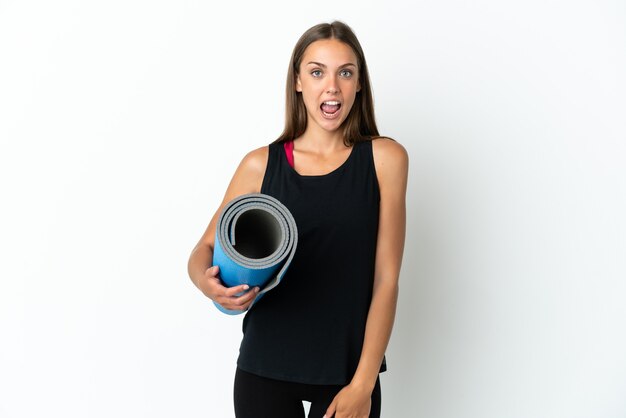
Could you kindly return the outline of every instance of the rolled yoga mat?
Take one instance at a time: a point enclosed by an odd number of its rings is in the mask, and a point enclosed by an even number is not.
[[[297,228],[294,218],[287,208],[274,197],[259,193],[252,193],[237,197],[226,204],[219,216],[217,223],[213,260],[213,265],[219,265],[221,279],[227,287],[248,284],[251,292],[255,286],[260,286],[260,291],[248,310],[261,299],[263,295],[280,283],[294,256],[297,244]],[[235,315],[245,312],[240,310],[229,310],[214,301],[217,308],[226,314]],[[246,292],[239,292],[238,296]]]

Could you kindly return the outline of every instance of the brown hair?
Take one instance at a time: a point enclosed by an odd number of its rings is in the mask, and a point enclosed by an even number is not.
[[[303,134],[307,125],[307,115],[301,92],[297,92],[295,88],[302,58],[307,47],[313,42],[323,39],[336,39],[350,46],[357,58],[360,88],[356,95],[354,103],[347,118],[342,124],[344,142],[346,146],[351,146],[356,142],[368,140],[379,135],[375,120],[372,94],[368,71],[363,51],[358,40],[350,27],[341,21],[334,21],[330,23],[323,23],[313,26],[304,33],[297,42],[294,48],[289,65],[286,84],[286,99],[285,126],[283,132],[274,142],[275,143],[292,140]]]

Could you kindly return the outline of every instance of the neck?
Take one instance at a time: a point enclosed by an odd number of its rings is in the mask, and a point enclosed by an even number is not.
[[[333,131],[327,131],[318,126],[313,124],[309,124],[304,132],[297,140],[298,147],[302,150],[305,149],[316,153],[323,154],[331,153],[346,148],[343,141],[343,132],[342,127]]]

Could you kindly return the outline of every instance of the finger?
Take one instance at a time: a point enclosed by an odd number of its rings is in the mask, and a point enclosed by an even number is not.
[[[243,306],[237,305],[231,303],[227,303],[227,302],[225,303],[221,303],[220,305],[229,310],[244,311],[247,309]]]
[[[256,287],[251,290],[244,296],[249,296],[249,299],[243,304],[244,310],[248,310],[255,302],[259,293],[259,287]]]
[[[228,303],[234,307],[232,309],[240,310],[244,311],[248,309],[250,305],[253,301],[256,296],[255,290],[250,290],[245,294],[239,297],[235,298],[233,297],[229,298]]]
[[[248,292],[240,296],[236,295],[239,293],[245,291],[244,287],[250,287],[247,285],[239,285],[241,286],[227,287],[222,287],[220,293],[217,297],[217,303],[228,309],[243,309],[241,306],[243,301],[245,302],[249,296],[249,293],[255,293],[253,292]]]
[[[234,296],[238,293],[245,291],[249,289],[249,285],[245,284],[241,285],[240,285],[232,287],[226,289],[224,293],[225,296],[232,297]]]
[[[237,304],[242,305],[252,300],[257,296],[259,289],[260,288],[256,287],[251,290],[247,292],[243,295],[236,298],[233,302]]]
[[[251,300],[249,303],[241,304],[237,304],[233,303],[230,301],[226,302],[222,305],[228,309],[231,310],[245,311],[248,310],[252,302]]]
[[[244,311],[248,310],[258,295],[259,289],[257,286],[249,291],[245,294],[237,298],[228,298],[226,303],[232,306],[231,310],[232,309],[240,310]]]

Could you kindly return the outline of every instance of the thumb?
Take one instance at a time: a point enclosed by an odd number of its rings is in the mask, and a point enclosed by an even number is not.
[[[219,266],[215,265],[210,267],[206,270],[206,274],[207,273],[212,276],[216,276],[219,270]]]
[[[325,418],[330,418],[334,415],[336,408],[334,399],[333,401],[329,407],[328,407],[324,416],[322,417]]]

